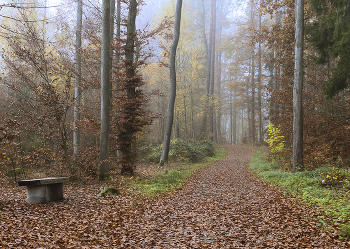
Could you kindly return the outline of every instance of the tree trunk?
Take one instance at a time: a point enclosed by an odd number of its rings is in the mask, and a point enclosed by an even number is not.
[[[117,23],[116,32],[116,37],[119,38],[120,38],[120,33],[121,17],[121,3],[120,1],[122,0],[117,0],[117,8],[116,25]],[[120,61],[120,49],[118,49],[120,48],[116,49],[115,56],[115,62],[117,65]]]
[[[201,139],[205,139],[206,137],[207,131],[207,127],[208,115],[210,115],[210,95],[211,77],[212,61],[213,63],[212,56],[213,39],[214,19],[214,4],[215,0],[211,0],[210,3],[210,20],[209,37],[209,41],[207,57],[207,66],[206,77],[205,92],[205,96],[204,113],[201,130]],[[209,119],[210,121],[210,116]]]
[[[236,144],[237,142],[237,114],[236,99],[236,95],[234,95],[233,102],[233,124],[232,128],[233,144]]]
[[[230,89],[230,144],[233,144],[233,109],[232,96],[232,92]]]
[[[73,160],[76,160],[78,155],[79,155],[80,135],[80,128],[78,123],[80,119],[80,114],[79,107],[81,100],[81,90],[80,86],[81,78],[81,44],[82,22],[82,0],[78,0],[77,12],[77,16],[76,39],[76,49],[75,54],[76,52],[75,65],[76,74],[75,81],[75,93],[74,116],[74,121],[73,144]]]
[[[241,141],[243,144],[244,132],[244,108],[242,108],[242,118],[241,122],[242,128],[241,137],[242,137]]]
[[[217,120],[217,127],[216,132],[217,130],[217,136],[219,140],[216,142],[220,142],[222,134],[221,131],[222,106],[221,97],[222,77],[222,50],[218,51],[218,63],[217,90],[217,94],[218,104],[216,120]],[[223,1],[219,1],[219,9],[218,28],[218,46],[220,46],[222,41],[222,21],[225,17],[223,10],[224,6],[224,5]]]
[[[252,66],[251,87],[251,95],[252,93],[251,100],[251,108],[250,112],[251,118],[250,116],[251,124],[251,141],[254,145],[255,143],[255,74],[254,55],[254,48],[252,51],[252,56],[251,60]]]
[[[163,143],[162,154],[161,153],[160,164],[162,165],[168,163],[168,157],[170,145],[171,133],[173,123],[174,115],[174,110],[176,95],[176,70],[175,66],[176,60],[176,51],[179,39],[180,31],[181,12],[182,4],[182,0],[177,0],[175,19],[174,35],[173,40],[171,45],[169,62],[170,70],[170,92],[168,106],[168,111],[166,127]]]
[[[262,74],[261,55],[261,44],[259,40],[259,45],[258,52],[259,56],[258,65],[258,71],[259,69],[258,76],[258,116],[259,114],[258,121],[258,146],[261,146],[262,142],[262,119],[261,100],[261,82]],[[261,15],[259,15],[259,32],[260,34],[261,26]]]
[[[109,171],[109,123],[110,89],[110,76],[109,72],[110,66],[110,0],[103,0],[102,33],[102,38],[101,61],[101,122],[100,145],[100,164],[99,179],[103,180],[108,177]]]
[[[276,101],[276,96],[278,88],[278,75],[277,70],[278,72],[277,57],[277,56],[276,41],[273,47],[273,53],[274,58],[273,67],[273,88],[274,92],[273,94],[275,102],[274,101],[273,108],[273,117],[277,117],[278,115],[278,105]],[[275,13],[274,19],[275,24],[278,24],[278,15],[279,14]]]
[[[251,122],[251,141],[254,145],[255,143],[255,61],[254,63],[255,55],[254,57],[255,50],[254,52],[255,43],[252,48],[251,63],[252,68],[251,81],[251,94],[252,92],[251,101],[251,118],[250,116]],[[251,27],[253,30],[254,26],[254,11],[253,6],[254,8],[253,0],[251,2]],[[252,33],[252,37],[254,35],[253,31]]]
[[[211,62],[210,67],[211,65],[210,72],[210,80],[209,99],[209,128],[210,140],[214,142],[214,131],[215,133],[214,126],[214,98],[215,72],[215,66],[216,58],[215,54],[216,50],[215,51],[216,35],[216,0],[211,1],[211,10],[213,18],[212,23],[213,23],[211,29],[212,27],[211,33],[212,37],[211,48]]]
[[[252,62],[249,58],[249,74],[247,78],[246,98],[247,108],[247,113],[246,117],[248,121],[248,128],[247,133],[248,131],[247,137],[247,141],[248,139],[250,143],[250,141],[252,136],[251,131],[252,133],[252,127],[251,110],[251,100],[250,93],[251,81],[250,83],[251,77],[251,62]]]
[[[113,40],[114,36],[114,28],[115,10],[115,0],[110,0],[110,40]],[[113,50],[111,50],[110,53],[110,72],[112,71],[113,63]],[[110,99],[112,99],[113,93],[113,83],[111,79],[110,82],[110,92],[109,90],[110,95]]]
[[[202,7],[202,16],[201,20],[202,22],[201,26],[202,30],[203,40],[205,50],[205,54],[207,58],[208,52],[208,47],[205,31],[205,9],[204,0],[201,1]]]
[[[130,2],[128,18],[127,23],[127,36],[125,52],[125,59],[126,75],[128,80],[128,84],[126,88],[127,95],[127,99],[130,100],[135,99],[136,95],[136,90],[134,82],[136,74],[135,70],[134,59],[135,51],[136,29],[137,4],[137,0],[131,0]],[[128,106],[131,119],[124,123],[125,135],[124,139],[128,141],[122,149],[123,158],[121,174],[128,174],[133,175],[133,164],[134,158],[133,154],[134,138],[135,129],[133,123],[135,108],[131,107],[130,109]]]
[[[304,0],[296,0],[295,5],[295,45],[295,65],[294,76],[293,99],[293,172],[300,171],[304,170],[303,161],[303,123],[302,100],[303,78],[303,48],[304,44],[303,40],[304,34]]]
[[[218,66],[217,85],[217,95],[218,103],[217,116],[216,120],[217,120],[216,124],[217,128],[216,130],[217,134],[217,138],[220,139],[216,142],[220,142],[222,134],[221,133],[221,115],[222,110],[221,101],[221,87],[222,81],[221,83],[222,73],[222,50],[218,51]],[[220,47],[222,36],[221,38],[222,32],[222,22],[220,21],[218,33],[219,42],[218,40],[219,45]],[[222,4],[221,7],[220,16],[224,15],[223,14],[222,9]]]
[[[120,34],[121,16],[121,0],[117,0],[117,8],[116,25],[117,25],[116,30],[116,38],[120,39]],[[119,45],[118,47],[115,51],[115,57],[116,71],[118,72],[119,70],[118,65],[120,61],[120,52]],[[118,148],[117,151],[117,157],[120,158],[121,158],[122,154],[120,149],[118,145],[118,136],[116,136],[116,140]],[[118,91],[118,74],[114,77],[116,77],[116,83],[115,90]],[[116,41],[119,42],[119,41],[120,40]]]

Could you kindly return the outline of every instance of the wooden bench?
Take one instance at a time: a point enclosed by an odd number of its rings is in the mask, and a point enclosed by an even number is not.
[[[47,203],[47,202],[63,200],[63,183],[68,182],[69,178],[65,177],[59,177],[55,178],[45,178],[41,179],[23,180],[18,182],[19,186],[27,186],[27,202],[30,203]]]

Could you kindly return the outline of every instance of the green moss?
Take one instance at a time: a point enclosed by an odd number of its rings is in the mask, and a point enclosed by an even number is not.
[[[109,187],[103,188],[101,189],[101,193],[98,195],[101,197],[105,197],[107,195],[119,195],[121,194],[119,190],[114,188],[111,186]]]

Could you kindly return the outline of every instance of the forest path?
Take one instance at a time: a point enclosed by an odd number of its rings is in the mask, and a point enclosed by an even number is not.
[[[181,190],[154,203],[149,203],[144,209],[144,213],[140,215],[137,221],[133,220],[131,224],[125,224],[125,227],[133,227],[133,241],[129,245],[137,244],[143,248],[290,248],[337,248],[332,238],[319,230],[318,226],[307,217],[316,216],[311,210],[299,207],[294,204],[259,180],[255,178],[247,168],[249,162],[253,154],[253,147],[246,145],[228,146],[228,154],[226,158],[215,163],[204,169],[198,174]]]
[[[3,208],[0,212],[0,248],[349,248],[350,244],[344,242],[339,246],[333,236],[320,230],[315,222],[309,219],[318,215],[310,209],[298,204],[274,190],[252,175],[247,166],[253,154],[253,147],[246,145],[228,146],[228,154],[226,158],[204,168],[190,179],[181,190],[157,199],[141,199],[130,196],[110,196],[103,198],[97,198],[98,185],[82,186],[72,183],[65,187],[65,195],[68,199],[64,201],[44,204],[27,204],[25,198],[25,188],[17,187],[10,189],[0,188],[0,198]]]

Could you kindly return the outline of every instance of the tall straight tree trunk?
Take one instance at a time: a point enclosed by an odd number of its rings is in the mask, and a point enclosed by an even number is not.
[[[254,49],[255,45],[253,45],[252,50],[251,64],[252,68],[251,81],[251,94],[252,92],[251,101],[251,118],[250,116],[251,122],[251,141],[254,145],[255,141],[255,60],[254,62],[255,57],[254,55],[255,51]],[[254,8],[253,10],[254,5],[253,0],[251,2],[251,27],[253,30],[254,26]],[[252,32],[252,36],[254,35]]]
[[[213,14],[213,19],[212,32],[211,30],[212,35],[211,54],[210,82],[209,99],[209,128],[210,140],[213,141],[215,136],[214,133],[215,133],[214,124],[214,94],[215,76],[216,48],[215,50],[216,44],[216,0],[214,0],[212,6],[210,6],[214,9],[212,10]]]
[[[258,66],[258,71],[259,69],[258,76],[258,146],[261,146],[262,141],[262,118],[261,99],[261,82],[262,74],[261,55],[261,44],[259,40],[258,57],[259,55]],[[260,34],[261,26],[261,15],[259,15],[259,32]]]
[[[99,179],[103,180],[108,176],[109,172],[109,120],[110,98],[110,39],[110,0],[103,0],[102,25],[102,38],[101,61],[101,121],[100,144],[100,162]]]
[[[120,34],[121,18],[121,0],[117,0],[117,11],[116,22],[117,26],[116,29],[116,38],[120,38]],[[120,50],[118,47],[115,52],[115,62],[117,65],[120,61]]]
[[[217,94],[218,104],[216,120],[217,120],[216,124],[217,128],[216,130],[217,136],[219,140],[219,141],[216,142],[220,142],[221,136],[222,136],[221,131],[221,120],[222,110],[221,95],[222,75],[222,50],[218,51],[218,66],[217,87]],[[222,41],[222,21],[224,17],[223,8],[224,6],[223,1],[219,1],[220,6],[219,9],[220,12],[218,20],[218,46],[220,46]]]
[[[217,85],[217,100],[218,108],[217,106],[216,125],[217,129],[216,130],[217,138],[220,139],[216,142],[220,142],[222,135],[221,129],[222,109],[221,95],[222,79],[222,51],[220,50],[219,49],[218,54]],[[217,20],[218,18],[218,46],[220,46],[222,41],[222,22],[225,16],[223,11],[224,5],[223,1],[219,1],[218,6],[219,4],[219,14]]]
[[[202,123],[200,130],[200,134],[199,135],[200,139],[204,139],[206,134],[206,126],[207,122],[209,99],[209,91],[208,72],[208,68],[210,68],[210,61],[211,63],[210,56],[211,52],[209,52],[210,42],[211,37],[209,35],[209,46],[208,48],[208,43],[206,38],[205,29],[205,9],[204,0],[201,1],[202,7],[202,19],[201,17],[202,25],[201,24],[204,47],[205,51],[205,58],[207,70],[205,89],[205,96],[204,111]]]
[[[176,51],[179,39],[180,31],[181,12],[182,4],[182,0],[177,0],[175,16],[174,37],[171,45],[169,62],[170,68],[170,92],[168,106],[168,111],[166,127],[163,143],[162,152],[160,160],[161,165],[168,163],[168,157],[170,145],[172,125],[173,125],[174,113],[175,102],[176,96],[176,67],[175,69],[176,61]]]
[[[272,87],[275,92],[273,94],[275,102],[273,104],[273,117],[277,117],[278,106],[276,101],[276,97],[278,85],[277,68],[277,57],[276,42],[274,42],[273,51],[274,60],[273,65],[273,81],[272,83],[273,87]],[[277,18],[277,13],[275,13],[274,17],[274,21],[276,25],[278,23]]]
[[[127,98],[130,101],[136,98],[136,90],[134,82],[136,81],[135,76],[136,76],[134,60],[135,52],[136,28],[137,4],[137,0],[131,0],[130,3],[128,16],[127,23],[127,35],[125,51],[125,59],[126,75],[128,80],[128,84],[126,88]],[[133,123],[135,108],[131,107],[127,107],[129,108],[128,112],[130,113],[132,119],[124,123],[125,138],[127,142],[122,150],[123,158],[121,174],[126,174],[133,175],[133,165],[134,157],[132,152],[134,144],[134,137],[135,129]]]
[[[233,102],[233,128],[232,126],[233,132],[232,132],[233,134],[233,144],[236,144],[237,142],[237,114],[236,99],[236,95],[234,95]]]
[[[251,110],[251,102],[250,89],[252,84],[251,81],[251,63],[252,61],[250,57],[249,62],[249,74],[247,78],[247,86],[246,93],[247,111],[247,115],[246,117],[248,121],[248,133],[247,138],[251,143],[252,131],[252,127]]]
[[[303,54],[304,40],[303,42],[304,34],[304,0],[296,0],[295,5],[295,65],[294,76],[293,99],[293,172],[300,171],[304,170],[303,161],[303,120],[302,101],[303,79]]]
[[[113,40],[114,36],[114,28],[115,10],[115,0],[110,0],[110,35],[110,40]],[[110,53],[110,71],[112,71],[113,63],[113,51],[114,53],[113,49]],[[110,99],[112,98],[113,92],[113,83],[111,79],[110,81]]]
[[[241,137],[242,137],[241,141],[243,144],[244,132],[244,108],[242,108],[242,117],[241,121],[242,129]]]
[[[252,67],[251,86],[251,95],[252,93],[251,100],[251,111],[250,109],[251,118],[250,116],[251,122],[251,141],[254,145],[255,141],[255,72],[254,53],[254,48],[252,51],[252,57],[251,59],[252,63]]]
[[[232,100],[233,102],[232,97],[232,92],[230,89],[230,144],[233,144],[233,105]]]
[[[81,100],[81,90],[80,86],[81,78],[81,45],[82,23],[82,0],[78,0],[77,11],[77,16],[76,39],[76,48],[75,54],[76,52],[75,61],[75,69],[77,74],[75,78],[75,92],[74,115],[74,121],[73,144],[73,159],[76,160],[79,154],[80,136],[80,128],[78,123],[80,119],[80,114],[79,107]]]
[[[208,52],[208,45],[206,36],[205,31],[205,9],[204,0],[201,1],[202,7],[202,11],[201,16],[202,14],[201,18],[202,16],[201,20],[202,22],[201,26],[202,30],[203,40],[205,51],[205,55],[207,58]]]
[[[218,62],[218,71],[217,90],[217,94],[218,104],[216,120],[217,127],[216,131],[218,140],[217,142],[220,142],[222,134],[221,133],[221,115],[222,110],[221,101],[221,89],[222,65],[222,53],[223,52],[219,51]],[[221,32],[219,32],[220,41],[221,43]]]
[[[205,86],[205,102],[203,118],[201,130],[201,139],[205,139],[206,138],[207,130],[207,126],[208,116],[210,112],[210,91],[212,60],[213,62],[212,57],[213,38],[214,20],[214,4],[215,0],[210,0],[210,18],[209,37],[209,41],[207,59],[206,83]]]
[[[118,39],[117,42],[119,42],[120,34],[121,16],[121,0],[117,0],[117,8],[116,23],[117,27],[116,28],[116,38]],[[115,59],[116,69],[117,73],[119,71],[120,55],[120,51],[119,46],[118,46],[115,51]],[[116,74],[116,82],[115,89],[117,92],[119,87],[118,84],[118,74]],[[117,157],[120,158],[121,158],[122,154],[120,149],[118,146],[117,153]],[[117,147],[118,145],[118,136],[116,136],[116,137]]]
[[[195,137],[194,121],[194,107],[193,92],[193,88],[191,83],[190,100],[191,98],[191,137],[190,135],[191,139],[193,139],[194,141]]]

